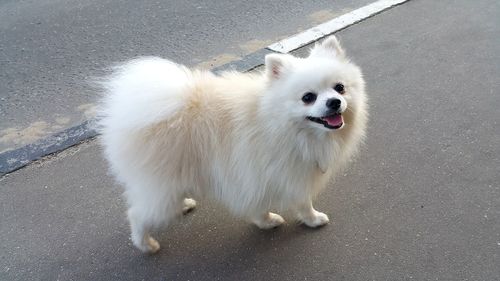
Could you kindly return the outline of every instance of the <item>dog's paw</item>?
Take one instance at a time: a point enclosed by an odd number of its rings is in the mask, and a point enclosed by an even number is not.
[[[158,241],[153,238],[149,236],[143,241],[140,242],[142,243],[134,243],[134,245],[144,253],[153,254],[159,251],[160,249],[160,245]]]
[[[148,253],[153,254],[159,251],[160,249],[160,245],[158,241],[151,237],[150,236],[147,242],[148,248]]]
[[[193,199],[189,198],[185,198],[183,201],[183,206],[182,210],[183,214],[186,214],[192,211],[196,206],[196,201]]]
[[[253,222],[255,225],[261,229],[269,229],[277,227],[282,224],[286,221],[279,215],[274,213],[269,212],[268,214],[258,219],[254,219]]]
[[[303,217],[300,218],[301,222],[308,226],[309,227],[314,228],[319,227],[325,225],[329,223],[329,219],[328,216],[324,213],[314,210],[313,214],[311,216]]]

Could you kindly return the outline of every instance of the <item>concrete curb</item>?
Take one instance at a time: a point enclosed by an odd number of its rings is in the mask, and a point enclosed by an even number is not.
[[[212,71],[217,74],[225,71],[232,70],[242,72],[248,72],[264,64],[264,56],[270,53],[288,53],[336,32],[382,12],[409,1],[410,0],[380,0],[363,7],[307,30],[249,54],[238,60],[213,68]],[[39,140],[34,143],[12,150],[0,153],[0,176],[10,173],[23,167],[34,161],[46,156],[66,149],[98,135],[95,125],[97,120],[87,120],[80,124]]]
[[[13,172],[27,165],[32,162],[54,153],[62,151],[70,147],[77,145],[86,140],[97,136],[98,132],[95,125],[97,121],[94,119],[84,121],[78,125],[71,127],[35,142],[16,149],[0,153],[0,176]],[[247,55],[242,58],[214,68],[211,71],[215,73],[220,73],[224,71],[232,70],[242,72],[247,72],[252,70],[263,64],[263,59],[266,54],[273,53],[273,51],[264,48]]]
[[[63,150],[80,143],[83,141],[96,136],[97,132],[94,125],[96,120],[88,120],[76,126],[69,128],[45,138],[17,149],[4,152],[0,154],[0,176],[7,174],[23,167],[31,162],[39,159],[43,157]]]

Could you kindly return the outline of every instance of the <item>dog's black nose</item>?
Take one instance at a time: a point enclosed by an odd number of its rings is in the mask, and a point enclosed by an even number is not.
[[[330,109],[335,111],[339,109],[341,105],[341,100],[336,98],[331,98],[326,101],[326,106]]]

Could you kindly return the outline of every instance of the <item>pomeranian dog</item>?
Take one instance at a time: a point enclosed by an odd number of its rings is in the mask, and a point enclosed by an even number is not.
[[[100,126],[102,143],[113,174],[125,188],[133,244],[144,252],[154,253],[160,249],[159,242],[149,235],[152,228],[167,224],[179,214],[195,207],[196,201],[190,198],[210,197],[222,203],[235,215],[246,219],[262,229],[274,228],[284,223],[284,219],[273,211],[293,211],[299,221],[310,227],[318,227],[330,222],[327,215],[314,209],[311,201],[327,184],[334,174],[344,167],[356,151],[365,134],[367,111],[364,83],[360,69],[346,58],[344,51],[335,37],[331,36],[310,50],[309,57],[301,58],[286,54],[270,54],[265,57],[265,67],[261,73],[247,73],[227,72],[217,75],[208,71],[194,70],[164,59],[152,57],[138,58],[118,67],[105,83],[106,94],[102,105]]]

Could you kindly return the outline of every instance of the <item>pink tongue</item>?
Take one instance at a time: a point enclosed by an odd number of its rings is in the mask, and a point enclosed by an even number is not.
[[[323,120],[327,122],[329,126],[336,127],[342,125],[343,121],[343,119],[341,115],[333,115],[335,116],[330,116],[322,118]]]

